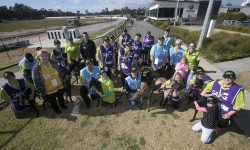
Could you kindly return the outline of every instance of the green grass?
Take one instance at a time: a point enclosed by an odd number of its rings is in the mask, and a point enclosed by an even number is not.
[[[49,30],[51,27],[60,26],[60,27],[66,24],[68,24],[68,21],[71,19],[56,19],[58,20],[50,19],[46,19],[42,20],[32,20],[18,21],[7,23],[0,23],[0,32],[8,32],[24,30],[31,29],[44,29],[45,27],[46,26],[47,26]],[[83,24],[86,24],[98,22],[102,22],[106,20],[102,19],[82,19],[79,21]]]
[[[143,146],[146,144],[146,141],[144,137],[141,137],[140,140],[140,145]]]
[[[244,36],[244,35],[228,33],[224,32],[214,34],[211,38],[205,38],[205,39],[201,48],[200,49],[202,56],[209,60],[211,62],[220,62],[233,60],[243,58],[249,57],[250,53],[249,36]],[[198,31],[191,31],[184,29],[178,28],[178,26],[176,27],[171,26],[171,33],[175,39],[182,39],[184,43],[188,44],[193,41],[197,43],[199,38],[200,32]],[[155,22],[150,22],[150,23],[163,30],[165,30],[163,29],[170,26],[165,22],[161,21],[160,21],[153,21]],[[246,28],[242,27],[238,28],[239,27],[232,27],[234,29],[240,29],[243,31],[247,30],[245,29],[250,29],[250,27],[246,27]],[[230,30],[231,27],[225,26],[226,29]],[[249,32],[244,32],[247,33]]]
[[[243,33],[247,33],[250,34],[250,27],[248,26],[236,26],[222,25],[219,24],[215,26],[215,28],[220,29],[226,30],[235,31]]]

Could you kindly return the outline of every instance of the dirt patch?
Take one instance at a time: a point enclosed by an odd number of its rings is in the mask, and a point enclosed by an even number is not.
[[[249,91],[250,93],[250,71],[246,72],[243,72],[235,74],[237,75],[237,77],[236,82],[245,88],[245,90]]]

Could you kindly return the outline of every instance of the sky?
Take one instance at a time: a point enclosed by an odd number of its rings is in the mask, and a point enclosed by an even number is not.
[[[116,8],[117,9],[128,6],[131,9],[135,8],[135,9],[140,7],[141,8],[148,5],[152,0],[0,0],[0,6],[6,5],[7,7],[14,6],[15,3],[24,4],[38,10],[42,8],[49,9],[53,9],[55,10],[60,9],[64,11],[68,11],[75,12],[78,10],[82,13],[85,13],[86,9],[90,12],[98,12],[102,10],[103,9],[108,8],[108,10],[112,10]],[[234,5],[239,5],[244,1],[242,0],[222,0],[222,5],[227,5],[225,4],[231,3]]]

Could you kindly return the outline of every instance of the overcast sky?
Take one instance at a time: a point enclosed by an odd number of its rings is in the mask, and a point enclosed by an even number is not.
[[[107,8],[110,10],[112,10],[116,8],[118,9],[127,6],[130,8],[135,8],[147,6],[152,0],[0,0],[0,6],[6,5],[7,7],[12,6],[16,3],[21,3],[36,9],[40,9],[42,8],[49,9],[53,9],[55,10],[60,9],[64,11],[70,11],[75,12],[78,10],[83,13],[85,13],[86,8],[90,12],[96,11],[100,11],[103,9]],[[222,4],[225,5],[228,3],[232,3],[234,5],[239,5],[244,1],[242,0],[222,0]]]

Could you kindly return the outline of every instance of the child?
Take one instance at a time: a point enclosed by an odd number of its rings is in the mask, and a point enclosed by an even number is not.
[[[218,114],[219,111],[216,99],[212,97],[208,97],[207,100],[207,107],[200,107],[198,103],[195,101],[194,103],[196,107],[196,109],[200,111],[205,112],[205,114],[201,121],[195,124],[192,128],[192,130],[197,132],[202,131],[201,140],[202,143],[204,144],[208,144],[211,140],[213,133],[215,130],[215,124]]]
[[[186,62],[187,62],[186,57],[183,56],[180,61],[180,62],[176,64],[175,71],[176,71],[175,74],[178,72],[181,73],[183,79],[185,77],[187,72],[188,72],[188,66]]]
[[[180,91],[182,90],[184,86],[183,85],[182,79],[183,79],[181,74],[178,71],[173,78],[173,80],[169,79],[171,80],[166,81],[166,86],[164,88],[164,98],[166,102],[167,100],[167,106],[174,107],[172,108],[177,109],[179,106],[179,102],[181,99],[179,95],[180,95]]]

